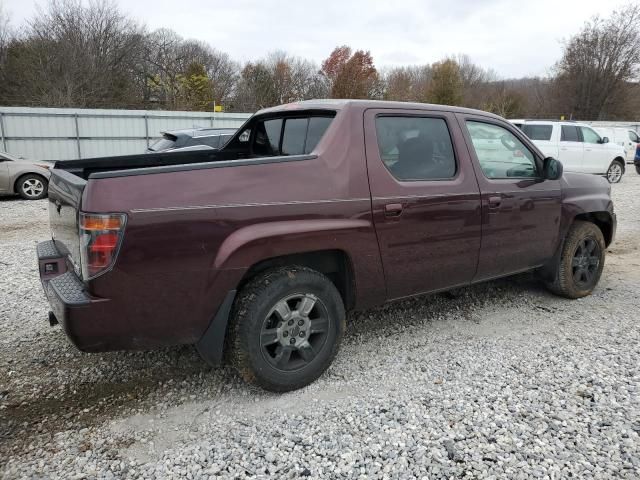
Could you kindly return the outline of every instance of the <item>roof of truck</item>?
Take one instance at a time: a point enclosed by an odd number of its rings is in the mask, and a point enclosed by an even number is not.
[[[380,100],[338,99],[312,99],[285,104],[260,110],[258,114],[297,110],[327,110],[340,110],[352,107],[356,107],[368,109],[373,108],[413,109],[443,111],[458,113],[476,114],[486,116],[503,119],[497,115],[484,111],[462,107],[412,102],[386,101]]]

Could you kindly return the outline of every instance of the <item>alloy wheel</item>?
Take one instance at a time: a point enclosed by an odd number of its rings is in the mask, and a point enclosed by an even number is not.
[[[622,176],[622,168],[619,163],[615,162],[609,167],[607,174],[607,178],[610,183],[615,183],[619,182]]]
[[[578,245],[574,253],[571,264],[572,268],[572,273],[575,284],[580,288],[587,288],[591,286],[596,277],[601,258],[601,254],[600,247],[595,239],[588,237],[582,240]]]
[[[326,342],[330,324],[328,310],[321,300],[312,294],[295,294],[286,297],[277,302],[267,315],[262,326],[260,343],[263,356],[274,368],[283,371],[295,371],[310,363],[318,354]]]
[[[21,188],[25,195],[30,198],[34,198],[40,196],[43,192],[45,187],[42,181],[36,178],[27,178],[23,183]]]

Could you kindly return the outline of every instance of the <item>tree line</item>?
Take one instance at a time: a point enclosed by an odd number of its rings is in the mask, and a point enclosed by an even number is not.
[[[378,68],[369,50],[352,50],[349,46],[337,46],[321,64],[277,50],[263,58],[241,63],[205,42],[183,38],[170,29],[148,30],[145,26],[123,14],[112,0],[93,0],[86,4],[78,0],[50,0],[47,6],[18,28],[11,25],[7,12],[0,7],[0,105],[95,108],[126,108],[212,111],[217,104],[227,111],[251,111],[279,104],[313,98],[348,98],[398,100],[463,106],[487,110],[506,117],[555,118],[562,116],[587,120],[616,119],[634,120],[639,117],[640,98],[637,78],[640,61],[640,6],[632,4],[621,7],[606,18],[593,18],[563,44],[563,55],[544,77],[502,79],[493,71],[477,65],[466,55],[451,56],[426,65]]]

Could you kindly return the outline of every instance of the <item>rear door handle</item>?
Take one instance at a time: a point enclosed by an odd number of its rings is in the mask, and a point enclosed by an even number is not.
[[[491,209],[498,209],[500,206],[502,201],[502,197],[500,196],[490,196],[488,199],[488,208]]]
[[[403,205],[400,203],[391,203],[393,204],[389,204],[385,205],[385,216],[390,217],[396,217],[400,216],[403,210]]]

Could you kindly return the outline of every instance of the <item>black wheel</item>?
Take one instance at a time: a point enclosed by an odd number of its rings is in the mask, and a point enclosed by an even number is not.
[[[345,316],[344,306],[340,295],[333,283],[323,274],[304,267],[284,267],[268,271],[251,280],[242,290],[235,302],[232,314],[229,342],[231,362],[245,380],[271,391],[282,392],[297,389],[309,384],[319,377],[328,367],[337,353],[344,330]]]
[[[592,293],[600,278],[604,266],[606,245],[601,231],[595,224],[576,220],[570,229],[564,243],[554,281],[546,284],[552,292],[565,297],[574,299],[586,296]]]
[[[16,185],[17,193],[23,198],[29,200],[37,200],[46,197],[47,193],[48,183],[46,179],[39,175],[35,174],[28,174],[19,178]]]
[[[611,183],[618,183],[620,182],[624,172],[624,164],[618,160],[614,160],[611,164],[607,172],[607,180]]]

